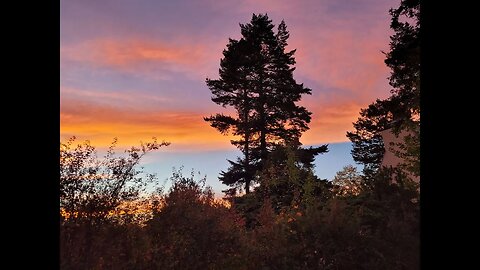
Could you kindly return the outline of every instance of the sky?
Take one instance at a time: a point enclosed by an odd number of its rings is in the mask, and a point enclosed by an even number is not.
[[[229,1],[207,0],[175,0],[170,1],[148,0],[61,0],[60,9],[60,137],[62,141],[75,135],[79,141],[88,140],[99,149],[106,148],[116,136],[120,148],[149,141],[154,137],[172,144],[146,156],[143,164],[148,172],[156,173],[161,181],[170,175],[173,167],[184,167],[184,175],[193,170],[207,176],[207,183],[213,187],[218,196],[226,187],[220,184],[217,178],[220,171],[228,168],[227,158],[233,159],[241,153],[230,144],[231,137],[222,135],[203,121],[203,117],[227,110],[211,102],[211,93],[205,83],[206,78],[217,79],[220,60],[229,38],[241,38],[239,23],[248,23],[253,14],[266,13],[276,26],[284,19],[290,34],[288,49],[297,49],[294,79],[312,89],[312,95],[304,96],[300,103],[313,113],[310,128],[300,139],[305,146],[328,144],[330,151],[316,159],[316,172],[319,177],[330,179],[345,165],[355,165],[350,153],[352,147],[345,134],[353,128],[352,123],[358,118],[360,109],[376,100],[388,97],[390,92],[388,82],[389,70],[385,65],[383,52],[389,50],[390,23],[389,9],[398,5],[400,0],[235,0]]]

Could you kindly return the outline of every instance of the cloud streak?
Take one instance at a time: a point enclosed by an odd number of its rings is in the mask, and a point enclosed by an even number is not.
[[[145,72],[162,69],[170,70],[176,72],[183,72],[204,75],[205,71],[202,67],[211,65],[212,52],[201,43],[189,42],[185,42],[178,44],[174,42],[164,42],[152,40],[128,38],[126,39],[99,39],[91,40],[78,44],[65,45],[61,47],[61,61],[66,65],[71,62],[90,65],[92,67],[104,67],[122,71],[127,71],[135,73],[140,72]]]
[[[72,136],[76,136],[80,138],[89,139],[94,143],[98,145],[105,146],[109,144],[114,137],[118,137],[120,145],[124,146],[135,145],[141,140],[148,140],[155,136],[160,140],[170,141],[175,149],[180,149],[187,146],[191,149],[232,149],[228,142],[228,137],[220,135],[203,120],[203,115],[197,112],[161,111],[144,110],[140,109],[132,110],[130,109],[126,110],[120,107],[109,106],[67,99],[61,102],[61,110],[60,119],[62,139]]]
[[[234,136],[223,136],[205,122],[202,117],[209,115],[208,111],[204,113],[193,111],[172,111],[145,109],[138,108],[134,109],[64,98],[61,103],[61,109],[60,122],[62,139],[74,136],[85,139],[89,139],[94,143],[101,146],[107,146],[114,137],[118,137],[122,146],[136,145],[141,140],[145,141],[155,137],[161,140],[171,141],[173,149],[178,150],[188,149],[197,151],[206,150],[229,150],[234,149],[229,142]],[[310,130],[306,132],[302,138],[302,143],[310,145],[324,143],[340,142],[345,141],[345,131],[350,129],[351,123],[356,119],[360,105],[355,103],[346,104],[342,103],[334,106],[318,108],[314,108],[314,116],[310,125]]]

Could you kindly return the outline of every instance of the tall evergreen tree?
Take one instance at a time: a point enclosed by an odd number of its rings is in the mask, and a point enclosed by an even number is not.
[[[224,184],[234,187],[229,191],[233,192],[244,185],[246,193],[249,193],[251,184],[257,171],[261,170],[270,150],[276,144],[298,140],[303,132],[308,130],[308,124],[311,119],[311,113],[305,108],[296,104],[303,94],[311,94],[311,90],[296,82],[293,76],[295,61],[294,56],[295,50],[285,52],[289,35],[284,20],[279,24],[276,34],[273,30],[274,26],[266,14],[253,15],[250,23],[240,25],[242,37],[240,40],[230,39],[220,62],[219,79],[206,79],[207,85],[213,94],[212,101],[224,107],[228,106],[234,108],[236,112],[234,116],[218,114],[203,118],[223,134],[231,133],[240,139],[230,141],[243,152],[243,157],[233,161],[229,161],[231,165],[227,172],[222,172],[220,179]]]
[[[400,155],[407,157],[415,163],[408,166],[416,168],[418,175],[419,160],[420,93],[420,26],[419,22],[420,0],[401,0],[399,7],[395,9],[392,8],[389,12],[392,17],[390,27],[395,31],[391,37],[390,50],[386,55],[385,63],[392,70],[388,81],[392,87],[391,96],[384,100],[377,100],[367,108],[360,111],[360,116],[354,124],[355,131],[347,132],[347,136],[353,143],[352,155],[355,161],[365,166],[364,172],[367,177],[373,176],[379,168],[385,151],[384,145],[379,132],[391,128],[397,134],[402,130],[409,130],[413,135],[407,135],[408,145],[400,147],[408,150]]]

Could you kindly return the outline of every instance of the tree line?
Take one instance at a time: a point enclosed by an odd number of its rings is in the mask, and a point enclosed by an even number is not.
[[[161,187],[146,189],[147,185],[158,183],[153,175],[144,175],[140,162],[144,155],[170,144],[155,140],[126,150],[122,155],[115,152],[115,140],[104,157],[99,157],[95,148],[87,142],[77,144],[74,138],[60,144],[60,268],[65,269],[419,269],[419,188],[408,174],[420,175],[420,163],[419,8],[419,0],[401,0],[399,7],[390,9],[392,34],[389,52],[385,53],[385,63],[391,70],[390,81],[392,95],[384,100],[378,100],[360,111],[360,116],[347,136],[353,143],[352,155],[355,161],[364,165],[363,172],[358,172],[354,166],[347,166],[330,181],[318,178],[314,173],[313,162],[316,155],[328,152],[328,144],[317,147],[302,147],[300,140],[311,120],[311,112],[298,104],[303,95],[309,95],[313,91],[294,79],[295,50],[286,51],[289,34],[284,20],[276,27],[266,14],[253,14],[250,22],[239,26],[242,36],[239,40],[229,39],[221,60],[218,79],[207,78],[206,83],[212,94],[212,101],[221,106],[234,108],[232,115],[217,113],[203,119],[223,134],[234,134],[237,139],[230,141],[242,152],[236,161],[228,160],[231,166],[218,177],[228,188],[224,192],[227,203],[215,199],[212,189],[194,175],[184,176],[182,170],[174,171],[170,179],[171,187],[167,190]],[[404,162],[397,167],[387,168],[380,166],[386,148],[379,133],[390,128],[396,135],[406,130],[411,131],[396,153]]]

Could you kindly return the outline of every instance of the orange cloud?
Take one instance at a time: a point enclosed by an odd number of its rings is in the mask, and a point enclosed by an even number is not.
[[[231,137],[221,135],[205,122],[202,114],[189,112],[157,111],[122,109],[115,107],[82,102],[62,99],[60,119],[60,132],[62,140],[75,135],[81,140],[88,139],[95,145],[101,147],[109,145],[114,137],[119,138],[119,146],[129,146],[138,145],[141,140],[148,141],[154,136],[159,140],[166,140],[173,144],[167,148],[181,149],[186,147],[190,150],[213,149],[231,149],[230,141]]]
[[[75,100],[66,99],[61,102],[60,127],[62,141],[74,135],[80,140],[89,139],[94,146],[103,147],[108,146],[116,136],[119,140],[119,146],[125,147],[138,145],[140,141],[149,141],[153,136],[160,140],[165,140],[173,143],[165,151],[176,150],[205,150],[236,149],[229,143],[233,136],[224,136],[220,134],[203,120],[203,116],[209,115],[209,113],[152,110],[126,109],[105,105],[94,104]],[[340,142],[348,141],[345,135],[346,131],[352,130],[352,124],[358,116],[362,104],[351,103],[309,108],[314,112],[310,128],[302,137],[302,144],[314,144]]]
[[[356,121],[359,115],[359,110],[366,105],[352,102],[346,103],[340,102],[336,104],[330,104],[327,106],[316,106],[309,108],[313,113],[310,125],[310,130],[304,133],[301,140],[303,144],[312,145],[310,144],[332,143],[349,141],[345,133],[354,129],[352,123]]]
[[[110,40],[99,40],[97,44],[99,53],[101,53],[104,58],[102,59],[108,64],[114,66],[126,66],[137,62],[146,61],[154,61],[171,63],[190,64],[196,64],[202,57],[202,50],[195,46],[189,47],[181,47],[168,44],[163,44],[158,42],[154,42],[142,40],[135,40],[119,42]]]

